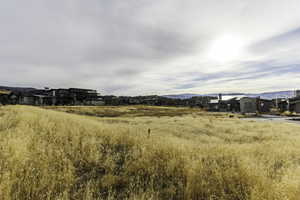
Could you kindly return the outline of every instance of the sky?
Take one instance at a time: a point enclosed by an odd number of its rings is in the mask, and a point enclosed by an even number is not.
[[[300,88],[300,0],[294,0],[128,0],[124,1],[120,0],[10,0],[0,2],[0,85],[60,88],[76,87],[96,89],[103,94],[126,95],[139,95],[162,94],[236,92],[257,92],[286,90]]]

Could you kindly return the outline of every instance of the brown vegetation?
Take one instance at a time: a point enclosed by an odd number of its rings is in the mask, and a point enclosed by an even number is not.
[[[300,190],[300,145],[299,126],[292,124],[275,124],[244,121],[234,118],[230,118],[225,114],[211,114],[191,109],[188,114],[187,108],[125,107],[116,108],[106,107],[72,107],[54,108],[63,111],[72,110],[72,113],[84,114],[96,112],[105,113],[115,109],[121,115],[102,114],[88,117],[32,107],[20,106],[0,107],[0,199],[8,200],[13,199],[34,199],[157,199],[238,200],[285,199],[294,200],[298,199]],[[153,115],[160,112],[165,114]]]
[[[180,107],[175,107],[153,106],[138,105],[136,106],[45,106],[42,108],[48,109],[83,115],[89,116],[102,117],[143,117],[147,116],[151,117],[155,117],[170,116],[168,117],[181,116],[190,114],[199,115],[203,115],[208,116],[206,115],[223,116],[228,116],[231,114],[219,113],[208,113],[198,108]]]

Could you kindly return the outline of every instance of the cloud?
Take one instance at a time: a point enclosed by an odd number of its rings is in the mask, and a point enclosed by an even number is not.
[[[115,0],[90,0],[85,2],[77,0],[32,0],[24,1],[10,0],[0,4],[0,22],[2,26],[0,34],[0,85],[27,86],[41,87],[45,86],[56,87],[81,87],[94,88],[105,94],[113,93],[119,95],[160,94],[191,92],[206,92],[232,90],[247,90],[256,91],[268,88],[274,90],[289,86],[286,80],[272,82],[276,77],[295,78],[299,76],[300,29],[299,28],[300,14],[297,9],[300,5],[299,1],[291,0],[288,4],[284,1],[262,0],[245,1],[235,0],[193,0],[189,1],[177,0],[148,1],[144,0],[119,1]],[[247,53],[238,59],[227,63],[219,63],[207,59],[206,54],[213,42],[226,34],[239,36],[244,42],[244,48]],[[300,84],[300,79],[292,81],[295,85]]]

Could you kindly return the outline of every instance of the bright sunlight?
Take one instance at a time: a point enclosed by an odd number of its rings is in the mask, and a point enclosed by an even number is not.
[[[241,56],[244,50],[243,49],[244,44],[242,39],[237,36],[231,35],[225,35],[213,41],[213,42],[208,52],[208,58],[211,60],[223,63],[226,62],[230,62],[236,60],[238,60]]]

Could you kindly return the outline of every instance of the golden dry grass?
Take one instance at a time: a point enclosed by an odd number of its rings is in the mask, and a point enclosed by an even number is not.
[[[139,105],[134,106],[45,106],[42,108],[48,109],[66,112],[69,113],[78,114],[87,116],[104,117],[143,117],[147,116],[152,117],[159,117],[168,116],[172,117],[177,116],[181,116],[189,114],[203,115],[208,116],[206,115],[221,116],[221,117],[230,115],[232,114],[218,113],[208,113],[198,108],[178,107],[151,106]]]
[[[0,107],[0,199],[8,200],[13,199],[31,199],[35,200],[46,199],[154,199],[239,200],[284,200],[298,200],[300,193],[300,135],[298,125],[280,123],[276,124],[268,123],[243,121],[236,118],[229,118],[227,114],[217,114],[185,109],[185,114],[181,114],[184,108],[172,108],[138,107],[126,107],[114,108],[124,110],[122,115],[112,117],[81,116],[86,112],[92,113],[107,108],[109,113],[113,108],[101,107],[64,107],[63,111],[74,110],[80,115],[71,114],[34,107],[18,106]],[[172,114],[156,115],[144,114],[166,108]],[[148,129],[152,130],[149,135]]]

